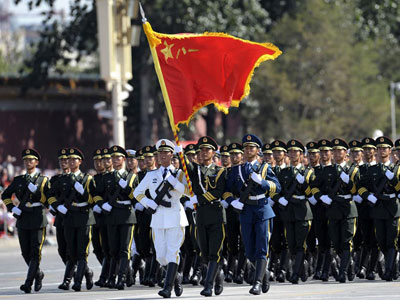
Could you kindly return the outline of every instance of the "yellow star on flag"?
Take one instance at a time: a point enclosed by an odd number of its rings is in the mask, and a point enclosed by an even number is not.
[[[164,41],[165,48],[164,48],[159,52],[163,53],[166,61],[169,59],[167,58],[173,58],[173,57],[171,49],[174,45],[175,44],[168,45],[166,41]]]

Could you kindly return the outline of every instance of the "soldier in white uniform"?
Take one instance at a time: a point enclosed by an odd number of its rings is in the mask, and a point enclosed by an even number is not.
[[[156,146],[161,164],[160,168],[152,171],[148,171],[143,179],[134,191],[134,197],[144,206],[154,211],[150,225],[152,229],[153,238],[157,259],[162,266],[167,265],[167,271],[163,289],[159,291],[159,295],[165,298],[170,298],[173,283],[176,296],[180,296],[183,291],[181,282],[182,280],[181,274],[177,274],[180,257],[179,252],[185,236],[185,227],[188,223],[184,209],[180,202],[180,198],[184,195],[189,195],[189,191],[187,185],[184,174],[180,169],[175,169],[171,164],[173,154],[175,147],[173,143],[165,138],[157,142]],[[163,184],[169,185],[169,190],[159,202],[156,198],[161,191]],[[146,190],[150,191],[146,196]],[[149,194],[151,198],[147,197]]]

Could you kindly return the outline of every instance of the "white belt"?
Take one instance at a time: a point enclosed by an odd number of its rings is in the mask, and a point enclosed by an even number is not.
[[[74,202],[73,201],[72,206],[77,207],[84,207],[88,205],[88,202],[82,202],[80,203]]]
[[[396,196],[396,194],[394,193],[390,194],[382,194],[385,196],[389,196],[391,198],[395,198]]]
[[[339,197],[345,199],[351,199],[352,197],[352,195],[348,194],[346,195],[336,195]]]
[[[303,195],[293,195],[291,196],[295,199],[304,200],[306,197]]]
[[[39,202],[31,203],[32,202],[28,202],[24,205],[29,208],[30,207],[38,207],[43,205]]]
[[[129,200],[118,201],[120,200],[117,201],[118,204],[129,205],[131,204],[131,201]]]
[[[249,200],[259,200],[265,198],[265,194],[261,194],[259,195],[253,196],[249,196]]]

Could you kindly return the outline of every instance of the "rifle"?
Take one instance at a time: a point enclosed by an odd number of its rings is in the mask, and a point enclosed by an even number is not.
[[[168,198],[171,198],[171,196],[169,193],[169,192],[172,188],[171,184],[166,180],[165,180],[160,183],[156,190],[157,195],[154,200],[158,206],[159,205],[166,207],[171,207],[171,202],[165,201],[163,199],[166,194]],[[157,211],[149,207],[146,209],[146,213],[151,214],[153,214]]]

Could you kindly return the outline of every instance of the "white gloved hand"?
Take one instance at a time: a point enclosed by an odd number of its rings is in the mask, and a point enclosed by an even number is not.
[[[194,210],[194,207],[191,201],[189,200],[184,203],[184,207],[185,209],[189,209]]]
[[[178,180],[175,176],[171,175],[169,175],[166,180],[170,183],[172,187],[176,187],[174,186],[177,184]]]
[[[256,183],[260,185],[261,185],[262,181],[262,176],[260,174],[253,172],[251,175],[251,179]]]
[[[193,205],[198,203],[197,196],[195,195],[190,197],[190,201],[192,205],[193,207]]]
[[[288,204],[288,199],[287,201],[284,197],[280,197],[278,201],[282,206],[287,206]]]
[[[37,187],[38,186],[34,185],[31,181],[28,186],[28,189],[33,193],[35,193],[37,189]]]
[[[183,152],[183,147],[181,146],[175,146],[174,148],[174,152],[178,154],[179,153]]]
[[[144,210],[144,206],[139,202],[135,204],[135,210],[142,211]]]
[[[12,209],[12,213],[18,216],[20,216],[22,212],[20,208],[19,210],[19,208],[14,206]]]
[[[350,179],[349,175],[342,171],[340,175],[340,177],[344,183],[348,184]]]
[[[374,204],[377,202],[377,197],[372,194],[370,194],[367,199],[369,199],[367,200]]]
[[[93,211],[99,214],[101,214],[102,210],[99,205],[96,204],[93,208]]]
[[[107,202],[106,202],[102,205],[102,209],[108,211],[106,212],[111,212],[112,208],[112,206]]]
[[[298,183],[303,184],[305,180],[304,176],[299,173],[296,175],[296,181],[297,179]]]
[[[127,185],[127,181],[122,178],[119,180],[119,183],[120,187],[124,189]]]
[[[269,196],[268,199],[267,199],[270,206],[273,207],[275,203]]]
[[[239,201],[239,199],[236,199],[232,201],[231,204],[235,209],[242,210],[244,205],[244,204]]]
[[[320,199],[321,199],[322,202],[328,205],[331,205],[332,201],[332,200],[329,196],[325,195],[322,195]]]
[[[147,207],[152,208],[150,209],[156,210],[158,206],[156,202],[154,200],[150,199],[146,199],[146,203]]]
[[[385,173],[385,176],[389,179],[387,180],[392,180],[394,176],[394,173],[389,170],[388,169]]]
[[[358,203],[362,203],[363,199],[360,195],[354,195],[353,198],[354,201]]]
[[[221,202],[222,206],[226,209],[229,207],[229,203],[225,200],[222,200]]]
[[[58,206],[57,209],[59,212],[65,215],[68,211],[68,209],[62,204]]]
[[[314,196],[312,196],[308,198],[309,202],[313,205],[314,205],[318,202],[317,201]]]
[[[79,192],[82,196],[84,192],[84,189],[81,183],[77,182],[75,182],[74,187],[77,192]]]

